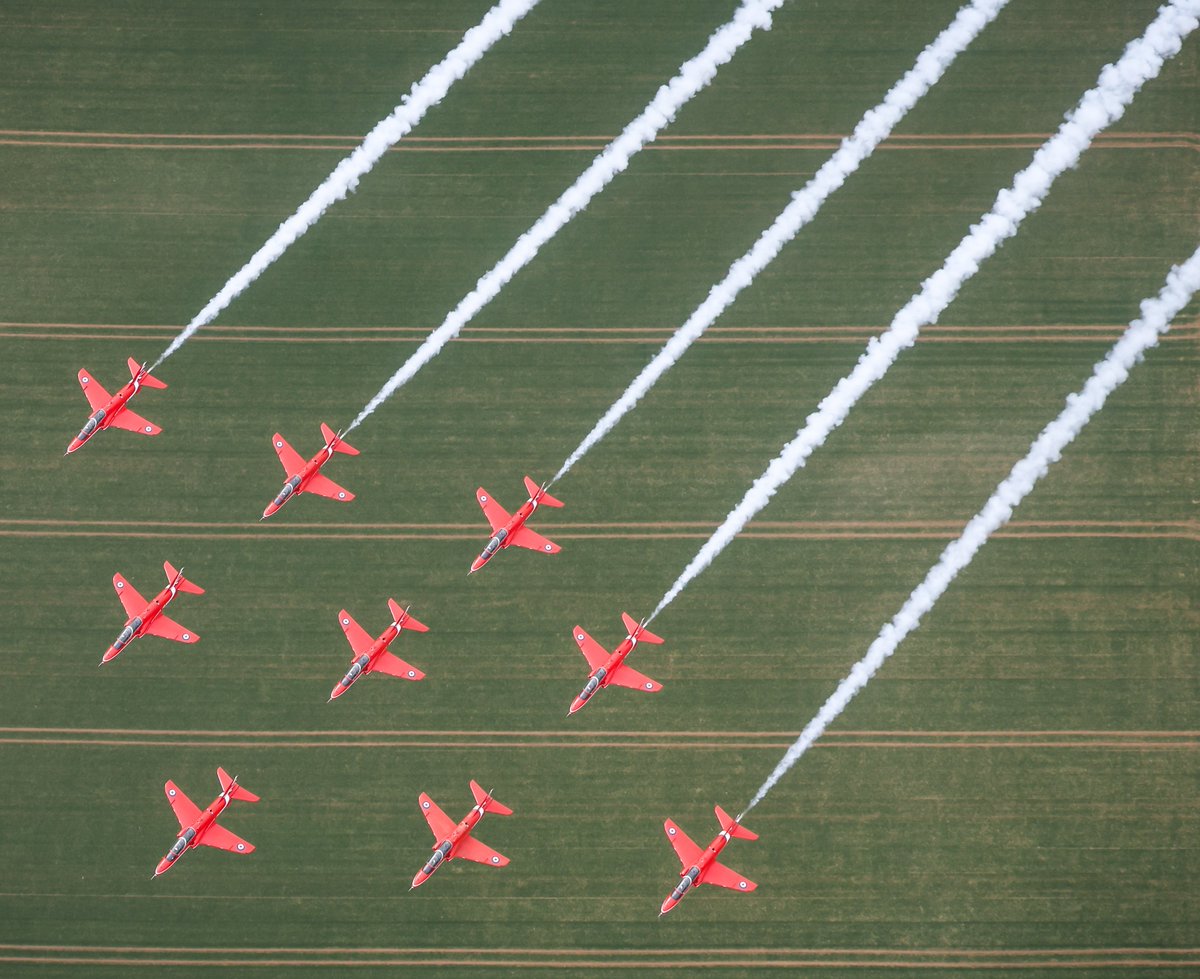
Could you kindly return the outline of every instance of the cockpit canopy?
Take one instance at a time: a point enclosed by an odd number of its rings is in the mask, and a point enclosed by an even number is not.
[[[496,552],[502,545],[508,534],[507,530],[501,529],[489,541],[484,550],[484,553],[490,556]]]
[[[297,475],[287,481],[282,489],[275,499],[274,503],[277,507],[293,494],[301,481],[301,476]]]
[[[80,440],[84,439],[91,435],[97,428],[100,423],[104,420],[106,413],[105,409],[99,409],[95,414],[90,417],[81,431],[78,436]]]

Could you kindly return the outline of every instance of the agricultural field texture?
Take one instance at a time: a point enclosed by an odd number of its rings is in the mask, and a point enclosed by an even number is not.
[[[1135,977],[1200,973],[1200,305],[1185,281],[1161,342],[1145,352],[1013,512],[977,538],[978,552],[898,633],[887,627],[941,556],[1200,240],[1200,0],[664,0],[503,0],[491,15],[488,0],[62,0],[0,4],[0,976],[528,976]],[[427,792],[456,823],[472,807],[471,779],[515,811],[472,834],[512,861],[498,869],[456,859],[410,891],[435,842],[417,800]],[[255,847],[244,856],[201,845],[153,878],[180,829],[163,788],[169,778],[202,809],[219,792],[218,765],[262,800],[232,802],[218,824]],[[701,885],[660,917],[681,870],[664,819],[704,846],[718,833],[717,804],[760,837],[732,840],[719,859],[758,885],[752,894]],[[195,644],[145,636],[97,669],[127,616],[111,584],[117,572],[149,600],[164,587],[164,560],[203,588],[169,607]],[[420,682],[371,674],[327,704],[352,659],[339,609],[376,637],[391,623],[390,597],[430,628],[400,633],[390,651],[427,674]],[[626,636],[625,611],[666,641],[636,646],[626,664],[663,685],[652,693],[610,685],[568,717],[591,669],[573,638],[580,626],[610,651]],[[508,548],[467,576],[490,534],[476,487],[516,512],[529,475],[566,505],[536,510],[527,524],[562,552]],[[117,393],[131,357],[170,387],[138,390],[129,405],[162,434],[106,429],[63,456],[91,410],[76,375]],[[323,421],[358,449],[322,469],[353,501],[302,493],[261,521],[287,475],[272,447],[277,432],[306,460],[321,448]],[[776,768],[878,637],[890,647],[788,760]],[[329,192],[302,235],[277,231],[320,186]],[[334,170],[389,113],[399,119],[341,179]],[[875,371],[851,396],[840,380]]]

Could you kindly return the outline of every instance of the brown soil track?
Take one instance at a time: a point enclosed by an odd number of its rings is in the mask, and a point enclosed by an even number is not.
[[[46,945],[0,944],[0,962],[161,967],[171,966],[250,967],[315,967],[450,966],[496,969],[626,969],[849,968],[1030,970],[1059,968],[1178,969],[1200,966],[1200,948],[986,949],[908,949],[732,948],[615,950],[565,948],[537,950],[448,947],[394,947],[330,948],[276,947],[248,948]]]
[[[170,134],[17,130],[0,130],[0,145],[93,149],[173,150],[289,150],[347,152],[362,143],[361,135]],[[391,148],[391,152],[428,153],[599,152],[612,140],[612,136],[489,136],[426,137],[409,135]],[[843,134],[735,134],[727,135],[663,135],[645,148],[660,151],[832,151],[839,147]],[[1050,133],[898,134],[881,143],[879,150],[956,150],[1035,149],[1051,137]],[[1186,132],[1103,133],[1092,142],[1095,149],[1179,149],[1200,151],[1200,134]]]
[[[208,325],[191,339],[211,342],[300,343],[378,343],[421,342],[431,331],[423,327],[350,325],[277,327],[272,326]],[[1123,332],[1126,325],[1054,325],[925,326],[918,338],[918,343],[1064,343],[1078,342],[1113,343]],[[469,328],[451,341],[457,343],[616,344],[658,345],[666,341],[674,332],[671,328],[617,327],[562,327],[530,328]],[[702,343],[747,344],[863,344],[883,331],[883,326],[767,326],[759,327],[711,327],[696,341]],[[0,338],[46,340],[171,341],[182,327],[168,325],[97,324],[28,322],[0,322]],[[1163,337],[1165,342],[1200,341],[1200,320],[1179,324]]]
[[[114,521],[35,519],[0,519],[0,537],[114,537],[136,539],[412,540],[470,541],[482,539],[480,525],[432,523],[362,524],[305,523],[291,524],[203,522],[140,521],[133,525]],[[738,535],[741,540],[952,540],[960,533],[966,518],[962,520],[910,521],[766,521],[755,523]],[[1200,541],[1200,521],[1012,521],[992,536],[1003,539],[1167,539]],[[542,522],[537,529],[558,540],[640,540],[707,539],[716,528],[716,523],[568,523]]]
[[[561,730],[540,732],[431,730],[299,731],[192,731],[152,729],[0,727],[0,745],[99,747],[162,747],[179,745],[228,748],[452,748],[456,749],[591,748],[727,750],[787,749],[801,732],[683,732],[661,731],[610,732]],[[827,732],[814,746],[821,748],[940,748],[1137,750],[1200,750],[1200,731],[859,731]]]

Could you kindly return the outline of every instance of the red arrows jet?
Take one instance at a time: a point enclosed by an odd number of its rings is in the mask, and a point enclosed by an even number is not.
[[[611,655],[577,624],[574,630],[574,638],[592,670],[585,686],[570,706],[568,716],[581,709],[597,691],[611,684],[651,692],[659,692],[662,688],[661,684],[625,665],[624,660],[637,644],[642,641],[653,644],[662,644],[665,640],[645,629],[644,624],[636,622],[626,613],[621,613],[628,635]]]
[[[165,784],[165,792],[181,828],[175,843],[157,866],[154,875],[156,877],[166,872],[187,849],[202,845],[215,847],[239,854],[252,853],[256,847],[215,823],[232,798],[253,803],[260,801],[259,797],[240,786],[236,778],[232,778],[219,766],[217,772],[222,792],[203,812],[169,779]]]
[[[469,574],[479,570],[491,559],[498,550],[514,545],[549,554],[557,553],[562,548],[525,526],[526,521],[539,505],[561,508],[564,504],[546,492],[546,486],[540,487],[527,476],[523,480],[530,495],[528,501],[512,516],[490,496],[483,487],[478,487],[476,496],[491,526],[493,535],[479,556],[472,564]]]
[[[321,468],[335,452],[358,456],[359,451],[342,440],[340,433],[334,433],[325,423],[321,423],[321,431],[325,441],[324,447],[306,463],[300,455],[276,432],[273,437],[273,445],[285,470],[287,480],[278,495],[265,509],[261,519],[265,519],[277,511],[292,497],[301,493],[313,493],[343,502],[354,500],[354,495],[320,473]]]
[[[405,629],[427,633],[428,628],[409,614],[408,609],[403,609],[390,597],[387,602],[394,620],[377,639],[373,640],[344,609],[339,612],[339,621],[353,650],[352,664],[345,675],[332,690],[329,698],[330,702],[339,697],[361,676],[376,671],[414,681],[422,680],[426,674],[388,651],[389,644]]]
[[[710,884],[742,892],[751,892],[758,886],[715,859],[732,837],[753,840],[759,839],[757,835],[742,827],[720,807],[716,805],[715,810],[722,831],[703,851],[672,820],[667,819],[664,824],[667,836],[684,866],[680,873],[681,881],[664,901],[660,910],[660,916],[666,914],[680,901],[690,888],[697,884]]]
[[[167,389],[167,384],[150,375],[145,363],[139,366],[131,357],[127,362],[132,379],[114,395],[110,395],[85,368],[79,371],[78,379],[93,412],[78,435],[67,448],[66,455],[76,451],[97,432],[112,427],[149,435],[158,435],[162,429],[140,416],[127,407],[127,403],[142,386],[159,389]]]
[[[485,814],[512,815],[512,810],[498,802],[472,779],[470,786],[477,804],[457,826],[426,793],[422,793],[419,798],[422,813],[433,831],[436,841],[433,854],[423,867],[414,877],[410,889],[420,886],[446,861],[461,858],[497,867],[509,864],[509,859],[470,836],[472,830]]]
[[[204,589],[189,581],[167,561],[163,565],[167,578],[167,586],[149,603],[119,572],[113,576],[114,588],[128,616],[124,629],[104,654],[100,666],[113,659],[134,639],[147,634],[185,643],[193,643],[199,640],[198,635],[188,630],[164,614],[165,607],[181,592],[203,595]]]

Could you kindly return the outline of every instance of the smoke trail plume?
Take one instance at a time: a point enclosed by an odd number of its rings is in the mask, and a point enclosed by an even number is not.
[[[1200,0],[1175,0],[1159,9],[1158,15],[1140,38],[1130,43],[1116,63],[1102,68],[1097,85],[1086,93],[1055,134],[1035,152],[1032,163],[1017,174],[1011,187],[1000,192],[992,208],[949,255],[942,267],[924,282],[920,291],[896,314],[887,332],[869,342],[852,372],[837,383],[795,437],[769,465],[694,558],[648,618],[651,622],[727,545],[840,423],[867,390],[886,373],[904,348],[913,345],[922,325],[935,322],[963,285],[1004,240],[1016,234],[1023,219],[1041,204],[1058,175],[1076,163],[1097,134],[1120,118],[1143,84],[1158,74],[1166,60],[1178,53],[1184,38],[1198,26]]]
[[[892,131],[914,105],[937,83],[956,58],[1000,12],[1009,0],[975,0],[960,9],[951,24],[921,53],[913,67],[895,84],[879,105],[867,111],[849,136],[786,207],[746,254],[733,263],[724,279],[713,287],[705,301],[698,307],[604,415],[551,479],[551,485],[561,478],[628,413],[751,282],[816,215],[825,202]]]
[[[222,288],[171,343],[153,364],[155,368],[174,353],[200,328],[209,323],[272,264],[334,204],[356,188],[359,179],[371,169],[391,147],[416,126],[430,108],[440,102],[454,82],[462,78],[495,43],[511,31],[515,24],[541,0],[501,0],[489,10],[480,23],[466,32],[458,46],[416,83],[391,114],[374,127],[355,150],[338,165],[291,217],[281,224],[266,242]]]
[[[576,180],[516,242],[505,255],[460,302],[353,420],[347,431],[353,430],[432,359],[538,252],[541,246],[547,242],[628,166],[629,160],[673,120],[680,107],[710,83],[720,69],[749,38],[755,28],[771,29],[771,13],[785,0],[744,0],[732,19],[712,34],[702,52],[681,66],[678,74],[659,89],[653,100],[594,160]]]
[[[1006,523],[1019,503],[1029,494],[1066,447],[1103,406],[1108,396],[1126,380],[1132,368],[1169,328],[1170,322],[1200,287],[1200,248],[1182,266],[1173,268],[1160,295],[1142,302],[1140,319],[1134,320],[1105,358],[1099,362],[1082,390],[1067,397],[1065,409],[1046,427],[977,514],[966,525],[961,535],[950,544],[890,622],[885,625],[866,653],[811,720],[745,809],[747,813],[764,797],[846,707],[942,595],[959,571],[967,566],[992,533]]]

